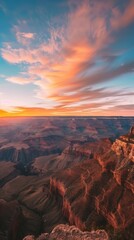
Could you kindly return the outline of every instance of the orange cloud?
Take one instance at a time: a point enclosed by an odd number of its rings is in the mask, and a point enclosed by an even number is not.
[[[44,42],[35,49],[30,45],[19,48],[14,48],[9,45],[2,48],[2,57],[7,61],[14,64],[27,63],[27,68],[25,73],[26,77],[22,74],[21,75],[7,78],[7,80],[13,83],[23,84],[32,83],[37,86],[36,97],[43,99],[45,108],[17,108],[20,110],[15,113],[11,113],[21,116],[48,115],[53,115],[57,114],[62,115],[69,115],[80,114],[80,112],[86,115],[98,114],[95,111],[96,107],[100,115],[105,111],[110,114],[110,110],[105,109],[116,105],[115,102],[120,95],[120,91],[116,92],[108,90],[100,89],[93,90],[93,85],[110,80],[121,75],[122,74],[130,72],[134,66],[134,62],[116,68],[111,70],[107,65],[103,68],[92,71],[94,66],[95,57],[113,40],[110,35],[113,30],[127,25],[134,20],[133,12],[134,14],[134,6],[132,1],[126,8],[123,14],[116,8],[113,8],[114,2],[109,0],[105,4],[101,1],[92,1],[85,0],[81,1],[73,1],[73,7],[65,20],[65,25],[55,28],[50,26],[50,37],[49,41]],[[33,40],[35,36],[31,33],[26,33],[17,29],[16,38],[25,46],[25,41]],[[112,102],[109,101],[105,103],[104,98],[111,97],[113,98]],[[112,17],[108,19],[108,14],[110,17],[112,12]]]
[[[10,115],[7,114],[9,113],[5,111],[1,109],[0,109],[0,117],[5,117]]]
[[[81,4],[76,7],[75,12],[74,10],[68,15],[66,29],[60,32],[59,36],[61,40],[61,45],[59,49],[58,46],[55,47],[56,51],[54,51],[52,57],[50,54],[50,61],[46,68],[46,65],[38,66],[29,66],[28,73],[40,78],[40,81],[36,82],[40,89],[41,94],[37,94],[47,98],[51,98],[56,101],[59,101],[61,104],[66,101],[64,95],[65,94],[71,91],[76,91],[77,89],[85,87],[84,82],[79,79],[83,78],[78,76],[85,73],[83,72],[88,70],[92,64],[93,59],[97,53],[105,44],[105,42],[109,41],[109,31],[106,25],[106,20],[103,14],[102,14],[105,10],[100,3],[96,9],[96,5],[90,6],[89,2],[85,0]],[[53,30],[52,30],[53,36],[57,36],[57,29],[55,35]],[[53,37],[51,42],[54,42],[55,37]],[[99,17],[97,16],[99,12]],[[102,15],[100,18],[100,13]]]
[[[13,112],[7,112],[3,110],[0,109],[0,117],[25,117],[44,116],[71,116],[69,115],[76,116],[133,116],[134,114],[134,106],[133,104],[125,105],[119,105],[115,106],[109,105],[109,107],[105,107],[105,104],[101,103],[94,103],[90,104],[83,104],[81,109],[81,106],[76,106],[69,108],[61,108],[57,107],[53,109],[38,108],[32,107],[34,108],[20,107],[16,107]]]

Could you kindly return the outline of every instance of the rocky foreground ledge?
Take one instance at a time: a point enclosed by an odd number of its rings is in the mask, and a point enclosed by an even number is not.
[[[36,238],[33,236],[31,235],[27,236],[22,240],[108,240],[109,238],[107,234],[104,230],[99,230],[88,232],[87,231],[83,232],[81,230],[74,226],[64,225],[65,224],[60,224],[54,228],[50,234],[46,233],[41,234],[38,238]]]

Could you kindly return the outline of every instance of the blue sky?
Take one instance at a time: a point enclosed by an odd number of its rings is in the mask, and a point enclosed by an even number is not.
[[[5,0],[0,2],[0,107],[0,112],[1,116],[48,115],[112,115],[134,116],[134,30],[134,0],[122,1],[77,0],[49,0],[9,1]]]

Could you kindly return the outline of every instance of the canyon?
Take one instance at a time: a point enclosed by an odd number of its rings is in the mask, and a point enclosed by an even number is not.
[[[54,118],[31,118],[27,119],[23,118],[15,119],[0,119],[0,130],[1,134],[0,139],[0,240],[21,240],[27,235],[39,236],[42,232],[42,238],[37,237],[43,240],[52,238],[56,231],[61,234],[67,232],[71,234],[71,226],[75,226],[74,228],[79,240],[78,235],[84,238],[83,234],[87,233],[91,236],[92,231],[96,234],[103,233],[107,239],[124,239],[129,240],[133,239],[134,233],[133,227],[134,221],[134,153],[133,132],[129,133],[129,129],[133,126],[134,118],[114,118],[106,117],[93,118],[72,117],[63,118],[58,117]],[[63,239],[67,239],[65,234],[63,234]]]

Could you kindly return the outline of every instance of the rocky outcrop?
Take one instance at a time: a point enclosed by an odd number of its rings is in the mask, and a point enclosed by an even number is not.
[[[112,149],[116,154],[118,156],[122,159],[122,158],[126,158],[130,161],[133,161],[134,163],[134,143],[128,142],[123,141],[121,137],[120,139],[117,139],[112,146]]]
[[[114,142],[112,146],[112,150],[116,155],[116,165],[114,170],[113,173],[116,180],[120,185],[123,184],[133,192],[134,192],[133,182],[134,166],[134,143],[130,142],[126,136],[122,136],[124,137],[121,137]]]
[[[107,240],[109,239],[107,233],[103,230],[99,230],[88,232],[82,232],[81,230],[74,226],[64,225],[62,224],[55,227],[50,234],[46,233],[42,234],[37,238],[36,238],[33,236],[28,236],[23,239],[24,240],[58,240]]]

